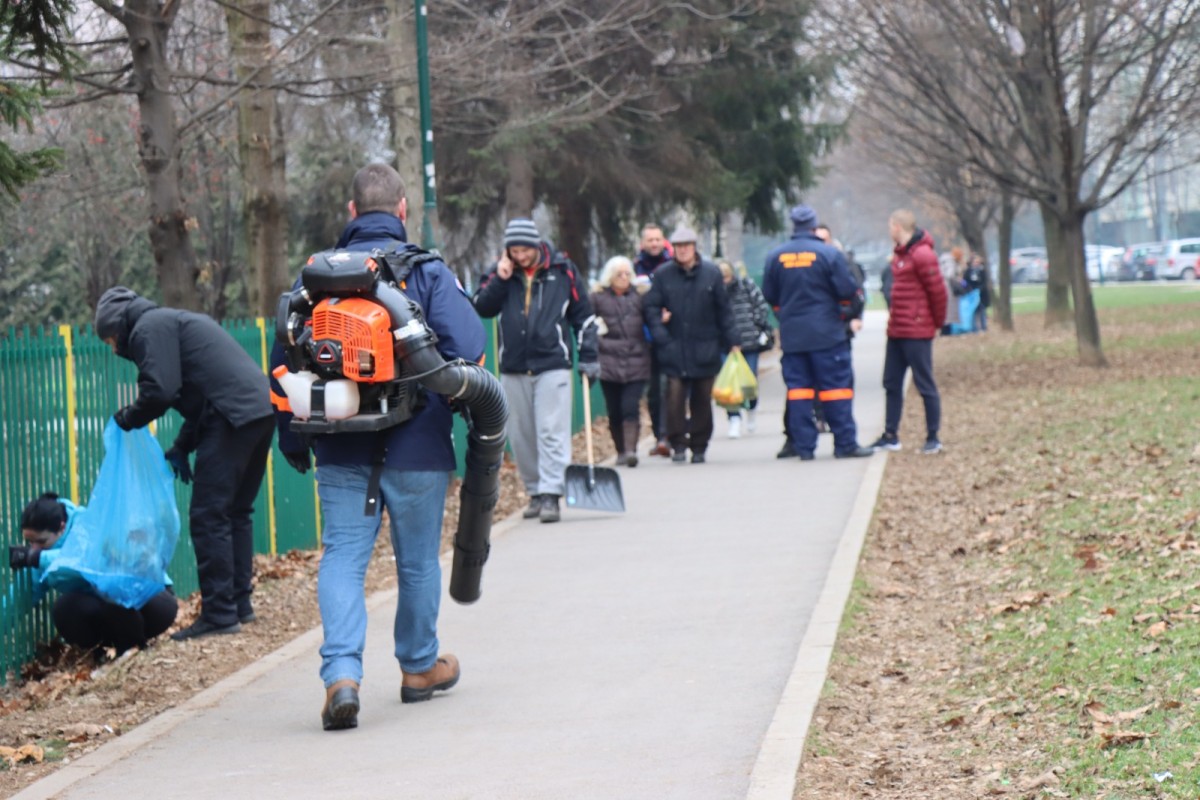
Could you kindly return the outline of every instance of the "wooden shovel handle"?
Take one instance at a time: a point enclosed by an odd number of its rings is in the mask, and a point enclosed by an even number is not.
[[[587,461],[589,468],[594,465],[591,406],[590,399],[590,388],[588,376],[581,373],[583,392],[583,398],[585,422],[585,435],[587,451]]]

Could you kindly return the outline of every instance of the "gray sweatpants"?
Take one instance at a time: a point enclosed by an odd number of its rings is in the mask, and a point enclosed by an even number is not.
[[[545,372],[537,375],[501,374],[501,381],[509,403],[508,437],[522,482],[530,495],[549,494],[561,496],[564,492],[564,475],[571,458],[571,430],[572,402],[570,369]]]

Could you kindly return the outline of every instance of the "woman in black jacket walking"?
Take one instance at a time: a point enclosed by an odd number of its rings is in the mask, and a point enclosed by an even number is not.
[[[636,451],[639,431],[640,399],[650,375],[650,349],[644,326],[641,295],[632,287],[634,272],[632,262],[627,258],[620,256],[609,259],[605,265],[600,280],[601,289],[592,296],[593,309],[599,321],[599,347],[600,381],[608,412],[610,432],[618,454],[618,463],[634,467],[638,462]]]
[[[770,348],[773,343],[773,330],[770,324],[770,310],[758,286],[747,276],[739,276],[730,262],[721,260],[718,264],[728,294],[739,344],[743,355],[752,372],[757,376],[759,353]],[[728,438],[739,438],[741,434],[742,416],[741,409],[727,411],[729,423]],[[753,432],[755,425],[755,412],[757,404],[757,398],[747,403],[747,431]]]

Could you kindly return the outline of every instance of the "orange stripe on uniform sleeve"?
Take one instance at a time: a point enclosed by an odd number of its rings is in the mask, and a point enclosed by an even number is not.
[[[812,400],[815,396],[815,391],[811,388],[798,388],[794,389],[789,389],[787,393],[787,400]]]
[[[823,402],[827,402],[843,400],[849,400],[853,398],[854,394],[853,390],[849,388],[827,390],[819,392],[819,399]]]

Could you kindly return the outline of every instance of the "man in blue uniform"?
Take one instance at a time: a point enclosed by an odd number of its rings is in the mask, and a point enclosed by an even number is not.
[[[764,297],[775,309],[779,320],[783,355],[781,365],[787,389],[787,431],[800,460],[813,460],[819,434],[812,415],[814,397],[820,399],[833,435],[836,458],[870,457],[874,449],[859,446],[852,412],[853,378],[850,346],[842,304],[852,300],[861,290],[850,274],[844,257],[838,249],[824,242],[815,234],[816,214],[807,204],[792,208],[793,237],[767,256],[763,286]]]
[[[379,433],[339,433],[315,438],[319,498],[323,520],[323,552],[318,579],[318,597],[324,633],[321,674],[327,692],[321,720],[326,731],[356,727],[367,620],[363,581],[381,522],[381,511],[365,517],[363,509],[381,436],[386,449],[378,487],[389,514],[391,542],[395,553],[399,590],[394,627],[395,655],[402,669],[401,702],[427,701],[434,692],[451,688],[460,676],[456,657],[440,653],[436,628],[441,594],[441,572],[438,560],[446,492],[456,462],[452,439],[452,412],[444,397],[427,392],[425,405],[409,421]],[[418,263],[400,288],[422,307],[426,322],[437,335],[437,349],[446,360],[460,358],[478,363],[487,344],[483,325],[453,273],[439,258]],[[402,178],[389,165],[371,164],[360,170],[353,179],[349,222],[336,248],[363,251],[417,250],[406,242],[405,220],[407,207]],[[308,442],[288,428],[292,417],[281,387],[272,379],[272,397],[277,409],[281,449],[292,466],[304,473],[310,462]],[[277,342],[272,357],[271,370],[286,361],[283,347]]]

